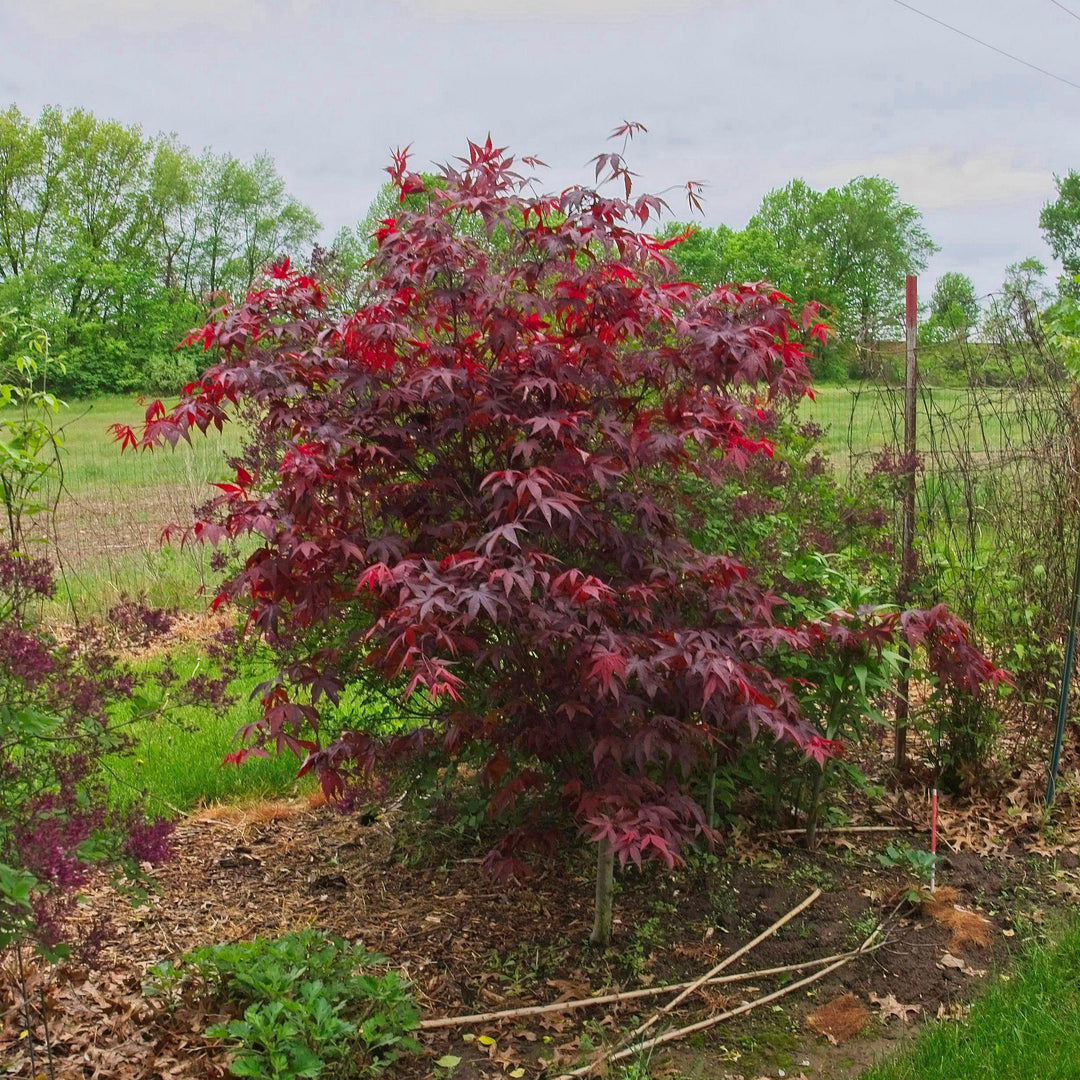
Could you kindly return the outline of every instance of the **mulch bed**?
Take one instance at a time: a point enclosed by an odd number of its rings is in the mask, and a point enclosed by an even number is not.
[[[136,907],[104,883],[87,895],[85,918],[107,911],[118,932],[97,969],[39,966],[23,954],[32,1023],[27,1037],[26,1008],[10,954],[0,965],[0,1075],[31,1077],[30,1050],[38,1074],[83,1078],[220,1077],[228,1074],[227,1056],[201,1038],[203,1027],[222,1018],[182,1007],[168,1014],[141,993],[146,968],[200,944],[276,935],[314,924],[382,953],[411,980],[424,1018],[495,1010],[695,978],[821,886],[821,899],[730,970],[739,971],[797,963],[856,947],[883,912],[898,910],[887,945],[782,1001],[782,1013],[768,1007],[652,1057],[651,1073],[709,1077],[775,1075],[841,1076],[860,1063],[853,1046],[908,1031],[907,1021],[957,1014],[976,989],[1008,962],[1009,952],[1080,894],[1075,866],[1076,831],[1061,830],[1051,843],[1035,832],[1015,791],[1010,815],[980,803],[944,808],[946,858],[938,880],[957,890],[957,903],[988,918],[989,944],[956,943],[953,930],[903,899],[904,874],[878,865],[872,851],[904,834],[826,833],[819,852],[800,851],[797,839],[745,831],[716,857],[698,857],[674,876],[654,870],[624,872],[616,902],[616,941],[606,952],[588,947],[593,887],[589,851],[563,853],[538,862],[536,877],[525,886],[501,888],[482,878],[477,857],[484,845],[436,822],[420,825],[397,810],[374,819],[298,803],[204,811],[177,826],[175,860],[153,871],[148,902]],[[448,1052],[462,1059],[454,1078],[556,1075],[622,1031],[665,998],[423,1033],[424,1057],[398,1062],[390,1076],[434,1076],[433,1061]],[[780,986],[776,979],[708,988],[672,1015],[681,1025]],[[807,1016],[839,1001],[845,1038],[855,1004],[865,1008],[868,1022],[852,1042],[832,1046],[829,1015],[807,1024]],[[894,795],[880,809],[903,821],[919,814],[918,804]],[[42,1014],[47,1015],[51,1060],[46,1048]]]

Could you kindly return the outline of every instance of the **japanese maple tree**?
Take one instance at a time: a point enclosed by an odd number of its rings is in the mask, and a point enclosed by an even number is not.
[[[765,733],[822,760],[831,747],[800,714],[794,688],[769,667],[775,651],[816,647],[807,628],[784,624],[779,601],[730,556],[702,554],[680,533],[681,476],[717,478],[772,450],[760,423],[772,403],[808,392],[803,338],[826,333],[813,306],[796,315],[785,297],[764,283],[702,290],[675,278],[670,247],[647,231],[663,207],[657,196],[635,196],[623,156],[603,153],[595,162],[598,185],[539,195],[511,156],[488,140],[442,171],[418,210],[405,207],[378,228],[369,303],[345,319],[331,319],[320,282],[281,263],[268,286],[216,314],[196,336],[218,360],[171,411],[151,405],[144,430],[117,429],[124,444],[157,445],[222,425],[238,404],[257,415],[259,448],[236,462],[235,483],[222,484],[215,512],[192,528],[205,541],[253,535],[258,545],[217,598],[247,605],[250,624],[279,650],[281,676],[265,688],[263,720],[246,731],[253,752],[292,747],[333,794],[349,774],[420,749],[471,756],[495,814],[515,807],[517,824],[486,858],[491,871],[522,875],[521,851],[560,813],[576,822],[599,848],[597,941],[609,936],[611,860],[659,859],[674,866],[686,841],[710,831],[691,783],[713,751]],[[357,729],[320,744],[319,706],[353,682],[375,680],[413,703],[418,720],[406,734],[383,739]],[[402,151],[389,170],[403,197],[426,190]]]

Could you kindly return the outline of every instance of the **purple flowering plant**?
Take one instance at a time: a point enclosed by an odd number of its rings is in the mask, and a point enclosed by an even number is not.
[[[129,725],[152,716],[164,718],[173,706],[222,701],[230,672],[226,663],[219,678],[204,674],[196,685],[165,676],[168,665],[141,679],[117,660],[110,646],[119,635],[128,646],[145,646],[170,631],[173,616],[124,599],[110,613],[108,638],[102,628],[85,622],[62,637],[44,631],[35,617],[55,587],[42,518],[61,478],[62,433],[54,421],[63,404],[41,388],[49,359],[47,338],[0,314],[0,337],[17,355],[8,364],[14,381],[0,384],[0,458],[0,536],[0,952],[15,944],[32,943],[49,958],[63,957],[73,948],[91,957],[109,934],[104,922],[72,919],[79,893],[104,866],[137,878],[141,864],[156,864],[170,857],[170,821],[149,820],[141,803],[120,814],[109,811],[106,784],[109,757],[130,750]]]

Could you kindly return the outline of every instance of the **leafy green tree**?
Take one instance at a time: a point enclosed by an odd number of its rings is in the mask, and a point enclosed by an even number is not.
[[[813,298],[834,308],[842,299],[828,275],[829,257],[824,245],[822,222],[823,202],[827,195],[817,192],[799,178],[785,186],[767,193],[744,233],[746,251],[771,280],[799,302],[806,302]]]
[[[683,273],[706,286],[725,280],[744,281],[769,280],[799,304],[815,299],[831,307],[842,338],[865,345],[889,333],[900,304],[906,275],[925,268],[927,256],[937,249],[922,224],[920,212],[900,200],[896,184],[879,177],[860,177],[841,187],[819,192],[799,178],[767,194],[745,229],[737,233],[726,227],[699,230],[674,252]],[[667,236],[676,234],[684,226],[669,226]]]
[[[932,316],[942,319],[957,307],[961,310],[968,326],[974,324],[979,314],[979,303],[973,282],[970,277],[960,272],[950,271],[940,276],[935,284],[930,303]]]
[[[1000,289],[989,305],[983,325],[983,334],[988,340],[1007,345],[1013,343],[1041,344],[1044,340],[1044,332],[1041,323],[1041,314],[1053,301],[1053,294],[1046,284],[1046,266],[1038,259],[1030,257],[1022,261],[1008,265],[1006,277]]]
[[[720,284],[754,276],[741,273],[736,263],[739,256],[733,248],[733,241],[741,234],[722,224],[716,228],[702,227],[693,228],[672,252],[682,276],[708,289]],[[684,223],[674,222],[668,224],[661,234],[665,239],[670,239],[687,231],[688,227]]]
[[[140,128],[98,118],[88,111],[46,109],[35,122],[13,106],[0,114],[0,309],[12,309],[44,328],[67,369],[57,389],[72,395],[172,385],[195,369],[191,361],[173,352],[175,344],[202,317],[208,297],[219,293],[244,294],[266,264],[281,255],[300,255],[320,228],[311,210],[289,195],[272,159],[263,154],[248,163],[208,152],[198,157],[172,137],[147,137]],[[2,364],[12,360],[0,350]]]
[[[62,165],[62,116],[57,109],[45,109],[36,125],[32,123],[13,106],[0,115],[0,281],[7,283],[18,282],[19,276],[32,274],[40,265],[60,203],[60,176]],[[8,295],[14,297],[17,290],[10,290]]]
[[[886,335],[898,321],[906,275],[925,269],[927,257],[938,249],[923,226],[918,209],[901,201],[895,183],[880,177],[859,177],[840,188],[831,188],[823,194],[818,211],[815,237],[826,256],[825,280],[831,294],[838,299],[839,328],[844,336],[865,346]]]
[[[151,200],[156,210],[155,220],[162,284],[174,298],[191,294],[191,278],[194,266],[194,244],[199,224],[199,183],[200,163],[187,148],[170,139],[162,139],[156,147],[150,173]]]
[[[973,282],[966,274],[950,270],[939,277],[935,285],[930,302],[930,316],[920,329],[921,340],[932,342],[967,341],[980,316],[980,307]]]
[[[244,170],[243,200],[241,206],[241,258],[237,280],[242,281],[244,291],[248,290],[270,261],[280,252],[295,251],[310,243],[319,232],[320,222],[312,210],[287,193],[284,179],[280,175],[272,158],[263,154],[256,157]]]
[[[1080,273],[1080,173],[1071,169],[1067,175],[1054,177],[1058,195],[1055,200],[1044,205],[1038,220],[1044,237],[1056,258],[1062,262],[1065,273],[1061,290],[1080,296],[1080,288],[1075,279]]]

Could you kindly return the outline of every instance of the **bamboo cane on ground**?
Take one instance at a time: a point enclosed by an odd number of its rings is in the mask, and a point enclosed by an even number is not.
[[[819,898],[822,891],[817,887],[809,896],[772,924],[766,930],[721,961],[697,980],[684,989],[640,1026],[627,1036],[627,1040],[633,1040],[641,1035],[660,1019],[712,978],[746,954],[775,933]]]
[[[663,995],[692,987],[696,980],[624,991],[580,999],[570,999],[543,1005],[525,1006],[499,1011],[428,1019],[419,1022],[420,1031],[489,1023],[624,1002]],[[730,975],[719,975],[702,985],[711,986],[732,984],[768,978],[775,975],[804,971],[824,966],[843,958],[857,956],[857,949],[846,953],[839,953],[809,961]],[[882,946],[878,944],[862,951],[871,952]]]
[[[857,950],[839,959],[832,964],[800,980],[763,996],[744,1003],[737,1007],[682,1028],[672,1030],[652,1038],[610,1053],[606,1053],[587,1065],[560,1076],[556,1080],[570,1080],[588,1075],[606,1064],[622,1060],[664,1044],[678,1040],[750,1011],[809,985],[835,971],[857,957],[869,951],[871,946],[883,929],[879,925]]]

